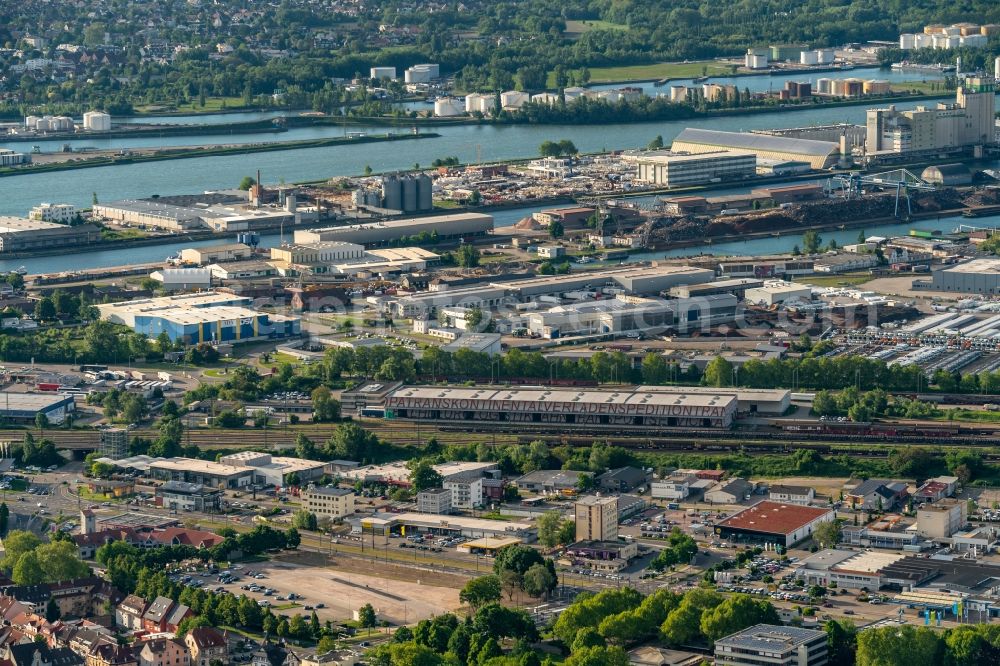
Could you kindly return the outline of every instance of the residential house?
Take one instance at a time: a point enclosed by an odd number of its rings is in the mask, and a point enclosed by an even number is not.
[[[250,666],[300,666],[301,659],[293,652],[282,645],[265,640],[253,654],[251,658],[251,662]]]
[[[30,608],[36,613],[43,614],[50,598],[54,600],[64,618],[77,617],[84,618],[107,614],[108,604],[117,604],[123,596],[119,590],[103,579],[95,577],[88,577],[53,583],[20,586],[10,585],[0,588],[0,595],[13,598]]]
[[[483,476],[473,473],[461,475],[457,475],[443,481],[442,487],[451,492],[451,508],[470,509],[479,507],[483,505]]]
[[[815,497],[815,491],[813,487],[785,485],[774,485],[769,488],[769,499],[773,501],[800,504],[810,504]]]
[[[870,479],[862,482],[844,495],[845,503],[852,508],[870,511],[891,511],[902,505],[907,496],[907,484],[902,482],[883,479]]]
[[[128,596],[116,607],[115,614],[115,625],[126,631],[137,631],[143,629],[143,618],[149,605],[143,598],[133,594]]]
[[[115,643],[103,643],[96,646],[85,659],[86,666],[139,666],[137,657],[131,648],[124,646],[120,646]]]
[[[617,493],[625,493],[647,485],[651,477],[650,473],[643,469],[631,466],[626,466],[620,468],[612,469],[602,474],[597,477],[598,487],[603,491]]]
[[[0,653],[0,658],[11,666],[84,666],[85,660],[67,647],[57,647],[53,648],[44,643],[33,641],[28,643],[14,644],[7,644]]]
[[[166,619],[165,624],[166,631],[176,633],[182,621],[187,618],[194,615],[193,611],[185,605],[177,603],[173,606]]]
[[[704,497],[705,501],[711,504],[739,504],[745,501],[752,493],[754,488],[753,484],[745,479],[739,478],[735,478],[725,481],[721,481],[717,483],[705,492]]]
[[[167,631],[166,623],[172,609],[175,604],[173,600],[167,597],[159,596],[154,599],[147,607],[145,612],[142,617],[142,629],[147,632],[152,633],[161,633]]]
[[[224,633],[212,627],[197,627],[188,632],[184,638],[190,657],[190,666],[208,666],[214,659],[224,664],[229,662],[228,649],[228,640]]]
[[[156,638],[145,642],[138,649],[138,666],[190,666],[190,656],[183,641],[175,638]]]

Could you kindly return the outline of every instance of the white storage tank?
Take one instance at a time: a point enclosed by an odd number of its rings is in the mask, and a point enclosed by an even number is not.
[[[671,86],[670,85],[669,96],[670,101],[676,103],[684,103],[687,99],[687,87],[683,85],[675,85]],[[1000,61],[999,57],[997,61]]]
[[[916,43],[915,36],[910,33],[905,33],[900,35],[899,42],[899,48],[903,50],[910,50],[916,48]]]
[[[459,116],[465,113],[465,101],[457,98],[449,97],[435,99],[434,106],[434,115],[438,117],[448,117]]]
[[[916,49],[924,48],[928,48],[933,46],[933,37],[930,35],[921,33],[914,35],[915,47]]]
[[[818,64],[819,60],[819,51],[802,51],[800,54],[800,64],[807,65],[814,65]]]

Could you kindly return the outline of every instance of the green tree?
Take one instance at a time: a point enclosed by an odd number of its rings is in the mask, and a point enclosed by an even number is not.
[[[533,597],[543,597],[548,595],[556,586],[558,582],[554,573],[545,564],[534,564],[525,573],[523,577],[523,588],[526,593]]]
[[[319,386],[312,391],[311,396],[313,407],[314,420],[320,422],[326,422],[339,420],[340,416],[340,404],[337,400],[333,399],[330,389],[325,386]]]
[[[11,578],[17,585],[35,585],[45,582],[46,578],[46,573],[43,569],[35,552],[32,551],[25,554],[18,559],[12,570]]]
[[[719,388],[724,387],[731,386],[733,379],[733,364],[722,356],[716,356],[706,365],[702,380],[706,385]]]
[[[589,647],[573,653],[563,662],[564,666],[628,666],[629,662],[628,656],[621,647],[613,646],[611,647]]]
[[[685,594],[684,598],[677,607],[671,611],[661,626],[661,630],[665,639],[672,645],[685,645],[701,640],[703,636],[701,626],[702,615],[720,604],[724,601],[724,597],[718,593],[710,590],[694,589]]]
[[[857,631],[853,623],[847,620],[842,621],[830,620],[823,626],[827,634],[828,655],[829,663],[834,666],[853,666],[857,647]]]
[[[56,622],[61,616],[61,610],[53,597],[50,597],[46,603],[45,616],[46,620],[51,623]]]
[[[841,522],[838,518],[834,520],[823,522],[814,529],[813,534],[813,538],[818,545],[822,548],[834,548],[840,539]]]
[[[6,502],[0,503],[0,538],[6,538],[9,524],[9,516],[10,512]]]
[[[745,594],[736,594],[727,598],[721,603],[710,609],[705,610],[700,620],[700,631],[709,639],[713,641],[757,624],[781,624],[780,619],[773,605],[767,600],[759,600]]]
[[[501,582],[498,576],[494,575],[488,575],[481,577],[470,579],[463,587],[459,594],[460,601],[471,606],[474,610],[486,604],[499,601],[501,597]]]
[[[664,357],[660,354],[650,352],[643,357],[641,370],[643,383],[650,385],[657,385],[664,384],[668,378],[668,367]]]
[[[942,664],[943,640],[933,629],[906,624],[870,629],[857,634],[857,666],[913,666],[917,664]]]
[[[461,267],[466,268],[473,268],[479,265],[480,253],[472,244],[466,243],[462,243],[457,250],[455,254],[456,263]]]
[[[56,308],[53,299],[47,296],[38,300],[35,305],[34,314],[35,318],[44,321],[50,321],[55,319],[57,315]]]
[[[808,230],[803,234],[802,241],[802,246],[805,253],[810,254],[818,253],[822,245],[822,238],[818,232],[814,230]]]
[[[305,530],[316,531],[318,526],[318,520],[315,514],[305,509],[300,509],[294,513],[292,523],[296,528]]]
[[[246,191],[251,189],[256,183],[256,179],[251,176],[244,176],[241,180],[239,184],[238,189]]]
[[[368,629],[368,634],[371,635],[371,629],[377,625],[377,619],[375,611],[373,607],[370,603],[367,603],[358,610],[358,622],[361,627]]]
[[[664,141],[662,135],[658,135],[652,139],[647,146],[647,150],[661,150],[664,146]]]
[[[38,412],[35,417],[35,425],[38,430],[43,430],[49,426],[49,420],[46,414]]]
[[[417,492],[428,489],[441,487],[443,481],[442,477],[432,466],[429,461],[425,460],[417,464],[413,470],[411,476],[411,484],[413,488]]]
[[[563,237],[565,233],[564,227],[562,223],[558,220],[554,220],[548,224],[548,232],[550,236],[554,239],[558,239]]]
[[[536,519],[538,538],[539,543],[546,547],[550,548],[559,544],[560,532],[563,521],[562,514],[557,510],[552,510],[544,513]]]

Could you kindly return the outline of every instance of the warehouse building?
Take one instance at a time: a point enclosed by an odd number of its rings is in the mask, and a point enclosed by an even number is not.
[[[784,504],[765,500],[751,506],[717,523],[714,532],[719,538],[739,543],[758,544],[777,544],[787,548],[808,539],[818,525],[835,519],[835,512],[829,509],[790,504]]]
[[[195,195],[182,195],[120,201],[93,205],[93,214],[98,217],[123,224],[177,231],[208,228],[217,232],[251,231],[264,228],[276,228],[282,224],[293,225],[297,219],[294,211],[271,206],[261,207],[251,206],[244,197],[223,193],[204,193]],[[289,208],[294,210],[294,199],[292,198]]]
[[[60,424],[64,422],[67,416],[71,416],[75,411],[75,402],[73,396],[66,396],[50,393],[19,393],[7,391],[0,393],[0,418],[6,423],[34,424],[38,414],[43,414],[51,424]]]
[[[241,243],[231,243],[218,245],[182,249],[180,259],[185,263],[195,264],[200,266],[217,263],[249,260],[253,252],[248,245]]]
[[[17,217],[0,216],[0,253],[17,252],[64,247],[68,249],[77,249],[81,246],[98,241],[101,237],[99,228],[91,224],[72,226],[50,222]]]
[[[732,424],[737,408],[737,399],[730,395],[706,394],[674,394],[640,391],[635,388],[613,390],[587,389],[581,390],[532,388],[514,389],[498,389],[491,387],[443,388],[414,386],[399,388],[386,396],[386,418],[444,421],[497,422],[669,427],[728,428]]]
[[[914,289],[924,289],[950,292],[976,294],[1000,294],[1000,258],[981,258],[959,264],[946,266],[938,270],[933,271],[930,280],[915,280],[912,285]]]
[[[791,161],[807,162],[813,169],[824,169],[834,165],[840,156],[839,144],[832,142],[749,133],[731,132],[691,128],[685,128],[674,140],[671,146],[672,151],[694,153],[709,153],[721,151],[735,151],[754,154],[757,159],[782,162]]]
[[[250,298],[216,292],[199,293],[169,296],[98,305],[102,319],[125,325],[150,338],[155,338],[165,332],[171,340],[191,344],[206,342],[241,342],[292,337],[300,334],[301,320],[295,317],[259,312],[248,307]]]
[[[643,153],[634,159],[637,165],[637,180],[670,188],[702,184],[712,182],[750,178],[755,176],[757,159],[753,153],[722,150],[721,151],[686,154],[669,151],[660,151]]]
[[[460,213],[458,214],[389,220],[373,223],[360,224],[295,231],[294,242],[298,244],[307,244],[336,241],[372,246],[387,245],[402,241],[417,245],[421,234],[434,235],[437,241],[467,239],[485,236],[493,230],[493,216],[476,213]]]
[[[702,284],[684,285],[670,288],[668,292],[671,297],[682,299],[687,298],[696,298],[722,294],[731,294],[742,300],[747,289],[763,286],[763,280],[748,278],[735,278],[737,279],[719,280]]]
[[[461,536],[469,538],[498,537],[515,537],[527,542],[533,541],[535,537],[532,525],[528,523],[477,518],[450,515],[444,516],[416,513],[377,513],[370,517],[365,517],[360,520],[360,526],[363,533],[373,533],[377,535],[395,534],[402,536],[420,535]]]
[[[159,505],[167,509],[173,510],[207,512],[218,512],[221,507],[222,491],[216,488],[209,488],[199,483],[192,483],[181,481],[167,481],[155,489],[155,496]]]
[[[527,327],[530,332],[547,339],[554,339],[574,336],[616,334],[653,329],[675,329],[680,332],[699,330],[705,331],[714,326],[735,321],[738,299],[730,294],[719,294],[693,299],[653,299],[619,298],[597,301],[589,301],[557,306],[543,312],[532,312],[527,317]]]
[[[676,393],[710,395],[731,395],[737,399],[737,411],[741,414],[767,414],[780,415],[785,413],[791,406],[790,391],[783,389],[726,388],[702,387],[639,386],[636,391],[641,392]]]
[[[812,300],[812,291],[809,286],[790,282],[769,282],[760,287],[747,289],[744,296],[748,303],[763,305],[767,307],[791,301],[801,301],[808,302]]]
[[[209,289],[212,283],[212,271],[207,268],[165,268],[150,273],[150,278],[160,283],[163,290],[167,292]]]

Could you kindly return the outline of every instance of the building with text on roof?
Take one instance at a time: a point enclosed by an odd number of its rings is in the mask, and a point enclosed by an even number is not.
[[[777,544],[787,548],[810,538],[815,529],[822,523],[834,520],[836,514],[832,509],[818,508],[792,504],[784,504],[765,500],[740,511],[715,524],[714,532],[719,538],[738,543],[765,544]]]
[[[732,425],[738,402],[733,395],[646,392],[634,387],[618,389],[572,389],[526,388],[498,389],[494,387],[454,387],[406,386],[391,392],[385,399],[386,417],[393,419],[478,422],[498,422],[663,427],[725,428]]]
[[[760,624],[715,641],[715,665],[720,666],[824,666],[828,660],[827,634],[823,631],[787,626]]]

